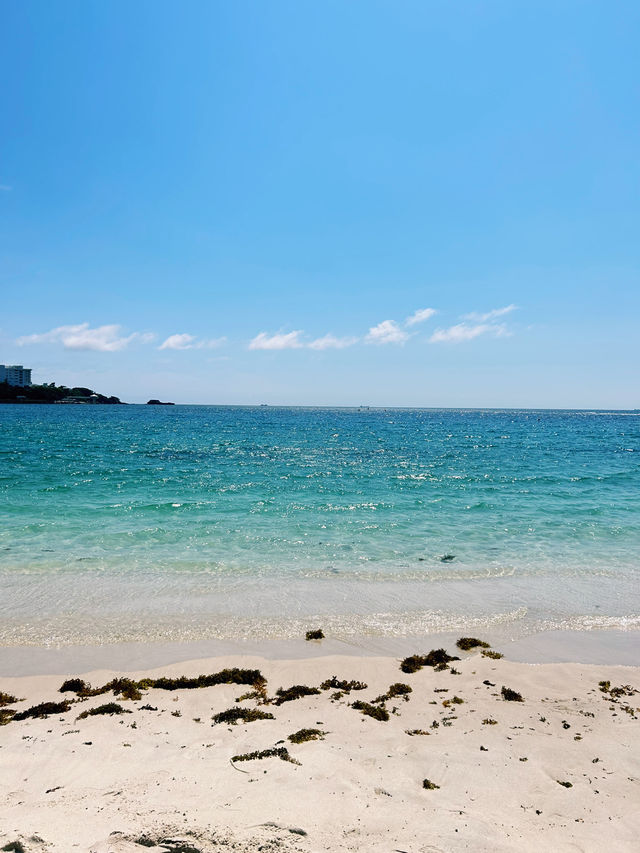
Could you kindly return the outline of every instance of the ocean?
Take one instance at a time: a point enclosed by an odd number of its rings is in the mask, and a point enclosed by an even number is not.
[[[640,414],[628,412],[240,407],[1,405],[0,410],[0,645],[62,645],[221,639],[293,638],[316,626],[337,638],[398,637],[450,631],[496,631],[513,638],[551,629],[640,628]]]

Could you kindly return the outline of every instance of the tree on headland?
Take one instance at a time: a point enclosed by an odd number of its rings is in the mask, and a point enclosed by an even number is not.
[[[101,404],[122,404],[118,397],[99,394],[88,388],[82,387],[70,388],[66,386],[58,386],[53,383],[23,387],[10,385],[6,382],[0,382],[0,402],[17,402],[52,403],[70,397],[81,399],[87,399],[95,395],[94,402]]]

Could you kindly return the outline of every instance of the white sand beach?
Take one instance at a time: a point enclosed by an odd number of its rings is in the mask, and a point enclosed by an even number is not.
[[[65,674],[0,678],[0,690],[21,700],[8,706],[19,712],[43,702],[72,701],[68,711],[41,718],[10,720],[0,730],[0,850],[33,853],[135,853],[147,850],[207,853],[227,848],[242,851],[360,851],[422,853],[461,851],[636,851],[640,834],[640,671],[637,667],[570,663],[531,664],[483,657],[479,651],[462,652],[449,643],[446,650],[461,657],[440,672],[428,665],[411,674],[400,671],[400,658],[329,655],[290,660],[237,656],[177,663],[150,671],[90,671],[82,677],[95,688],[120,675],[135,679],[202,675],[234,667],[262,672],[267,700],[296,684],[320,690],[280,704],[254,697],[236,701],[253,688],[231,683],[193,689],[145,689],[140,700],[123,699],[111,692],[79,700],[72,692],[59,693]],[[214,714],[243,707],[274,716],[249,722],[213,722]],[[320,686],[330,678],[367,683],[367,688],[346,692]],[[77,718],[83,712],[115,701],[126,713]],[[388,711],[388,721],[373,718],[351,706],[358,700]],[[288,752],[251,760],[232,760],[235,756],[284,747]],[[393,685],[407,684],[412,690],[381,702],[372,703]],[[294,744],[288,737],[306,728],[319,730],[318,738]],[[521,694],[523,701],[509,701],[502,696],[502,686]],[[424,655],[433,647],[426,643],[413,651]]]

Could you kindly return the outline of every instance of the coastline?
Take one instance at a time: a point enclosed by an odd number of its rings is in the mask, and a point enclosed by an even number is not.
[[[328,656],[363,657],[402,657],[427,648],[453,645],[461,632],[450,632],[399,637],[362,636],[359,640],[327,637],[320,642],[306,642],[302,639],[226,640],[209,640],[159,643],[125,642],[116,644],[69,646],[0,646],[0,678],[46,675],[78,675],[95,670],[117,670],[125,672],[156,668],[186,662],[228,657],[259,657],[268,660],[298,660]],[[482,631],[481,636],[502,652],[508,661],[524,663],[570,663],[633,666],[640,660],[640,630],[593,629],[586,631],[547,631],[513,639],[491,631]]]
[[[250,688],[236,684],[177,690],[144,689],[140,701],[109,695],[94,696],[48,718],[13,721],[0,729],[0,846],[20,843],[26,852],[68,853],[72,849],[93,853],[136,853],[143,850],[212,852],[224,847],[241,851],[403,851],[407,853],[473,851],[599,850],[635,851],[640,825],[640,753],[638,741],[640,694],[602,692],[600,682],[640,689],[640,668],[606,663],[525,663],[526,641],[495,647],[506,655],[498,660],[456,650],[455,641],[443,642],[449,653],[462,658],[440,672],[429,666],[407,675],[399,669],[403,652],[382,655],[372,648],[356,650],[329,641],[309,642],[299,639],[296,656],[283,657],[273,645],[261,655],[234,653],[142,667],[130,648],[127,667],[86,668],[83,677],[95,687],[124,674],[133,679],[193,677],[234,667],[259,670],[267,680],[266,692],[273,700],[278,689],[304,684],[320,692],[277,704],[242,697]],[[0,676],[0,689],[22,699],[15,708],[76,697],[59,691],[63,675],[77,674],[77,668],[63,673]],[[528,656],[584,654],[586,646],[566,636],[529,639]],[[401,682],[412,690],[382,702],[390,717],[384,722],[361,713],[352,705],[357,699],[369,703]],[[212,722],[214,714],[235,708],[263,710],[274,717],[235,725]],[[320,686],[332,677],[366,683],[366,689],[341,695]],[[272,757],[232,763],[233,756],[285,747],[296,763]],[[78,712],[115,701],[126,713],[78,719]],[[406,654],[425,654],[443,638],[406,638]],[[322,739],[292,745],[288,736],[305,728],[319,728]],[[611,654],[621,639],[597,637],[591,644]],[[506,701],[500,693],[502,685],[521,694],[524,702]],[[425,778],[440,787],[424,789]]]
[[[0,691],[11,694],[0,713],[0,848],[15,853],[213,853],[223,848],[244,851],[455,853],[459,851],[635,851],[640,833],[640,758],[637,734],[640,723],[640,622],[637,593],[638,489],[629,420],[578,413],[365,412],[177,407],[59,407],[2,409],[9,440],[18,426],[23,444],[5,443],[8,475],[3,484],[8,522],[0,533],[4,614],[0,642]],[[401,659],[444,647],[454,655],[460,636],[479,636],[505,657],[465,653],[450,668],[402,672]],[[232,668],[260,670],[266,680],[261,694],[253,682],[219,675]],[[59,692],[68,678],[82,678],[100,692]],[[331,677],[367,686],[324,690]],[[326,640],[306,643],[305,630],[323,628]],[[310,728],[324,732],[311,740],[289,737]],[[282,704],[278,690],[307,686]],[[122,679],[145,681],[122,696]],[[201,677],[169,688],[166,679]],[[27,711],[54,702],[53,713]],[[116,713],[84,714],[105,705]]]

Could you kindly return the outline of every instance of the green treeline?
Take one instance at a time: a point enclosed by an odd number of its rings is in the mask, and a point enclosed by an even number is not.
[[[83,387],[70,388],[65,386],[57,386],[53,383],[23,387],[13,386],[5,382],[0,382],[0,402],[13,402],[54,403],[69,397],[87,398],[96,393],[98,404],[120,404],[121,400],[117,397],[98,394],[90,389]]]

